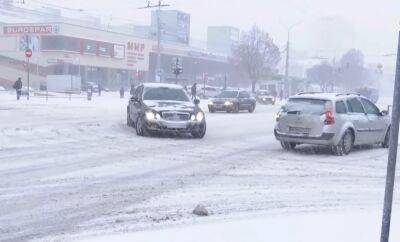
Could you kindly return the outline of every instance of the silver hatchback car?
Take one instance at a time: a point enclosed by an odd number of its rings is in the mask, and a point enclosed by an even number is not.
[[[352,149],[354,145],[379,144],[386,148],[388,148],[390,127],[390,118],[387,111],[380,111],[378,107],[368,99],[357,94],[315,93],[301,93],[289,98],[288,102],[283,106],[277,115],[275,128],[274,132],[276,139],[280,141],[282,147],[287,150],[293,150],[297,144],[309,144],[329,146],[336,155],[344,155],[349,153]]]

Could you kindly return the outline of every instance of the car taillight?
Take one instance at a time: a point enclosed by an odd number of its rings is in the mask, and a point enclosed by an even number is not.
[[[327,125],[333,125],[335,121],[334,120],[333,113],[331,111],[327,111],[323,114],[325,114],[325,119],[324,124]]]

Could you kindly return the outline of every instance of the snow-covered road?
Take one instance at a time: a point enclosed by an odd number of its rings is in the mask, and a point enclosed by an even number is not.
[[[138,137],[133,130],[125,125],[126,100],[119,99],[116,93],[107,93],[89,102],[80,98],[52,98],[48,101],[37,97],[17,103],[12,95],[0,93],[0,241],[47,240],[80,238],[84,236],[125,231],[146,230],[154,227],[197,222],[202,219],[190,214],[197,203],[203,203],[212,213],[211,219],[223,219],[264,214],[290,214],[302,212],[380,207],[382,203],[386,168],[387,150],[378,147],[359,149],[344,157],[333,156],[327,149],[314,149],[308,146],[301,147],[295,152],[284,152],[273,136],[273,125],[278,106],[258,106],[255,113],[226,114],[222,113],[206,114],[208,132],[204,139],[198,140],[185,137],[166,138],[160,137]]]

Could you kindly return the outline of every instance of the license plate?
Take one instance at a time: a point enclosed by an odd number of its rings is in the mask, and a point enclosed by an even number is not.
[[[297,127],[289,127],[289,132],[294,133],[304,134],[308,134],[310,131],[310,129],[309,128]]]
[[[168,128],[174,129],[175,128],[179,128],[181,129],[186,128],[186,123],[174,123],[170,122],[172,123],[167,123],[166,126]]]

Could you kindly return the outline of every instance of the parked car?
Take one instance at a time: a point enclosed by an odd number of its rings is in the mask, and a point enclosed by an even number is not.
[[[226,90],[221,92],[218,96],[209,101],[208,106],[209,112],[213,113],[214,112],[219,111],[232,112],[236,113],[242,110],[246,110],[249,112],[254,112],[256,105],[256,100],[252,97],[248,91],[232,90]]]
[[[390,118],[387,111],[380,111],[378,107],[371,101],[364,97],[356,94],[313,93],[302,93],[289,98],[288,102],[283,106],[277,115],[274,133],[276,138],[284,149],[291,150],[300,144],[309,144],[330,146],[336,155],[346,155],[351,151],[354,145],[375,144],[382,144],[383,147],[387,148],[389,143],[390,123]]]
[[[199,84],[198,86],[197,95],[202,98],[210,98],[215,97],[221,93],[219,92],[221,92],[219,88],[206,85],[204,88],[204,86]]]
[[[6,89],[2,86],[0,86],[0,91],[6,91]]]
[[[276,101],[275,97],[271,95],[268,91],[264,90],[259,90],[256,94],[256,100],[261,104],[268,104],[275,105],[275,101]]]
[[[134,94],[130,99],[127,108],[127,125],[131,127],[135,127],[137,135],[142,136],[147,136],[152,134],[161,132],[168,133],[189,133],[196,138],[203,138],[206,132],[206,122],[204,113],[198,105],[200,101],[196,98],[192,103],[182,86],[172,84],[156,83],[145,83],[137,87]]]

